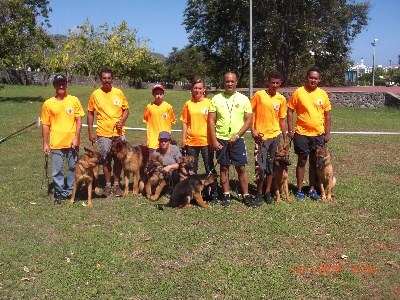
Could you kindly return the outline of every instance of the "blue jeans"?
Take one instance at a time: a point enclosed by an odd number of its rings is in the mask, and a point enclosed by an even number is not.
[[[68,198],[71,196],[74,182],[75,178],[75,165],[77,161],[79,153],[79,146],[74,149],[70,148],[66,149],[51,150],[51,162],[52,176],[54,183],[54,197],[60,197]],[[68,168],[68,173],[66,183],[64,176],[64,163],[66,157]]]

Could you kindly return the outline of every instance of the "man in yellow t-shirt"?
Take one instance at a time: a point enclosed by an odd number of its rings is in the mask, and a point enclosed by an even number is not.
[[[111,70],[107,69],[100,70],[100,78],[102,87],[94,91],[91,96],[88,103],[88,115],[87,119],[89,139],[93,142],[98,142],[102,156],[106,159],[112,144],[116,138],[125,140],[125,123],[129,115],[129,107],[127,99],[121,90],[112,86],[113,78],[113,74]],[[110,159],[103,165],[103,171],[106,183],[103,192],[103,196],[107,197],[112,193],[117,197],[123,196],[119,184],[122,167],[121,163],[117,158],[113,158],[114,162],[113,169]],[[97,112],[97,125],[96,134],[93,133],[94,112]],[[111,187],[111,174],[112,170],[114,175],[113,187]]]
[[[306,78],[307,82],[305,86],[299,88],[294,92],[289,100],[288,105],[287,121],[288,125],[288,137],[294,140],[294,150],[298,157],[296,169],[297,186],[298,190],[295,198],[299,200],[304,200],[304,193],[302,189],[306,163],[309,155],[309,176],[310,188],[307,196],[314,200],[318,200],[320,197],[314,188],[316,180],[315,150],[318,145],[323,145],[330,140],[331,114],[331,104],[327,93],[318,87],[321,80],[321,74],[319,68],[313,67],[308,70]],[[295,110],[297,114],[296,127],[293,127],[293,113]]]
[[[231,203],[231,199],[229,189],[229,165],[233,164],[238,174],[238,178],[242,189],[244,202],[247,206],[254,207],[253,199],[248,190],[248,175],[244,166],[248,163],[245,142],[242,137],[252,124],[252,111],[250,102],[248,97],[236,91],[237,81],[236,73],[228,72],[223,77],[225,91],[216,95],[212,99],[210,107],[208,121],[210,138],[212,142],[213,148],[217,150],[217,157],[220,164],[220,178],[223,191],[221,206],[228,207]]]
[[[284,96],[276,91],[280,87],[282,80],[281,73],[277,71],[269,72],[268,79],[268,88],[255,93],[251,100],[252,109],[254,114],[253,119],[252,136],[258,141],[255,145],[255,159],[257,187],[257,195],[254,202],[256,206],[261,206],[264,198],[267,204],[272,204],[273,202],[270,191],[273,177],[273,164],[277,148],[280,142],[280,133],[282,132],[284,147],[288,147],[286,135],[286,121],[287,109],[286,100]]]
[[[161,131],[166,131],[170,133],[172,132],[172,124],[175,124],[176,120],[172,107],[170,104],[163,100],[164,94],[164,88],[162,84],[157,84],[152,87],[152,92],[154,99],[154,101],[147,105],[144,111],[143,118],[143,122],[147,123],[147,143],[149,150],[150,154],[159,148],[159,143],[158,136]]]
[[[64,75],[56,74],[53,80],[53,86],[55,89],[56,95],[44,102],[41,113],[43,150],[46,156],[51,153],[51,162],[52,176],[54,183],[54,204],[61,204],[61,199],[66,199],[71,197],[75,176],[75,165],[79,155],[80,134],[84,112],[78,98],[67,94],[67,79]],[[66,159],[68,164],[68,177],[65,185],[64,172],[64,159]]]

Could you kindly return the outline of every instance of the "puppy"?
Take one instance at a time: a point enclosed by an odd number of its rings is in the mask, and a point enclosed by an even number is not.
[[[192,199],[196,200],[198,205],[204,208],[210,208],[203,199],[201,193],[204,187],[211,185],[216,179],[216,174],[202,174],[198,175],[196,174],[190,176],[177,184],[174,188],[169,202],[166,206],[180,208],[186,208],[190,207],[190,203]]]
[[[179,166],[179,168],[173,171],[172,176],[172,180],[174,184],[174,185],[190,176],[190,175],[194,174],[193,170],[194,166],[194,161],[195,161],[193,156],[181,156],[178,162]]]
[[[140,192],[144,195],[145,193],[146,198],[152,201],[158,200],[162,191],[167,184],[167,180],[168,174],[163,171],[162,156],[150,154],[146,168],[146,175],[140,183],[139,188]]]
[[[132,196],[138,196],[139,184],[140,178],[143,178],[145,174],[145,168],[147,163],[148,157],[148,147],[140,145],[134,147],[127,142],[120,140],[115,140],[112,145],[110,152],[114,155],[121,161],[124,172],[124,192],[123,196],[127,196],[129,193],[129,181],[131,172],[133,175],[133,189]]]
[[[272,188],[275,192],[276,198],[276,203],[279,204],[281,203],[281,195],[284,191],[287,201],[291,203],[292,201],[289,195],[288,180],[288,167],[291,163],[289,157],[289,149],[285,149],[278,145],[276,152],[274,161],[273,166],[273,175]]]
[[[336,183],[336,179],[333,175],[333,168],[331,160],[331,155],[326,145],[324,146],[319,145],[316,149],[316,169],[317,179],[321,194],[321,200],[324,202],[328,201],[331,202],[332,198],[333,189]]]
[[[88,206],[91,207],[92,205],[92,188],[97,189],[97,182],[99,170],[98,164],[104,164],[104,160],[102,157],[100,152],[95,149],[91,150],[85,147],[85,154],[81,155],[78,160],[75,166],[75,180],[71,197],[69,204],[72,205],[74,202],[76,193],[79,183],[84,182],[86,183],[88,192]]]

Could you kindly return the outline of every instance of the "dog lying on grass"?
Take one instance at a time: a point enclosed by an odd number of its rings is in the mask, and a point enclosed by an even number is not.
[[[216,174],[198,174],[200,175],[195,174],[190,176],[177,184],[174,188],[169,202],[164,206],[179,208],[187,208],[191,206],[190,203],[194,199],[198,205],[204,208],[210,208],[203,199],[201,194],[204,188],[205,187],[210,185],[214,182],[216,178]]]
[[[282,148],[279,144],[275,155],[273,170],[273,174],[272,189],[275,193],[276,197],[276,203],[279,204],[281,203],[281,195],[284,191],[288,202],[292,202],[292,201],[289,195],[288,180],[288,167],[291,163],[289,157],[290,150]]]
[[[148,147],[140,145],[138,146],[131,146],[128,142],[120,140],[115,140],[111,147],[111,154],[115,155],[122,163],[122,167],[124,171],[124,191],[123,196],[127,196],[129,193],[129,186],[130,174],[133,173],[133,189],[132,196],[138,196],[139,185],[140,179],[144,177],[145,173],[145,168],[147,164],[148,156]]]
[[[336,183],[336,179],[333,175],[333,168],[332,164],[331,155],[326,145],[324,146],[319,145],[316,149],[316,169],[317,179],[321,194],[321,201],[325,202],[327,201],[331,202],[333,194],[333,189]]]
[[[85,154],[81,155],[78,160],[75,166],[75,180],[72,193],[69,204],[71,205],[74,203],[77,189],[80,183],[85,182],[87,186],[88,196],[88,206],[91,207],[92,205],[92,189],[94,188],[96,193],[98,193],[97,182],[99,170],[99,164],[104,164],[104,160],[102,157],[100,152],[94,149],[92,150],[85,147]]]

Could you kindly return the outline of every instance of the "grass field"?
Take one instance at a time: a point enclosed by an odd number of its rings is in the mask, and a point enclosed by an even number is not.
[[[34,126],[0,144],[0,215],[1,221],[0,242],[0,299],[396,299],[400,298],[400,204],[400,135],[378,135],[334,134],[328,145],[332,153],[337,181],[334,202],[330,204],[311,201],[265,205],[256,209],[249,208],[237,200],[226,210],[220,204],[207,211],[195,206],[187,210],[157,209],[155,204],[167,202],[166,196],[154,204],[141,197],[95,199],[91,209],[82,205],[83,200],[70,207],[67,202],[54,206],[47,193],[48,182],[45,176],[45,162],[41,147],[41,128]],[[6,86],[0,92],[1,139],[38,119],[43,101],[53,95],[53,87]],[[400,131],[400,109],[358,109],[332,108],[332,131],[376,131],[393,132]],[[124,89],[130,105],[129,127],[146,127],[141,120],[145,105],[152,100],[151,91]],[[188,91],[167,91],[164,99],[173,105],[177,119],[185,102],[190,96]],[[85,110],[92,88],[70,86],[68,92],[80,98]],[[128,130],[127,139],[133,144],[144,144],[145,131]],[[250,161],[248,168],[251,180],[251,190],[254,191],[252,141],[248,133],[246,139]],[[290,188],[295,191],[295,155],[292,154],[292,165],[290,169]],[[85,127],[82,131],[82,146],[90,146]],[[236,178],[231,170],[232,190],[236,190]],[[180,129],[181,124],[179,120],[173,129]],[[180,143],[180,132],[173,135]]]

